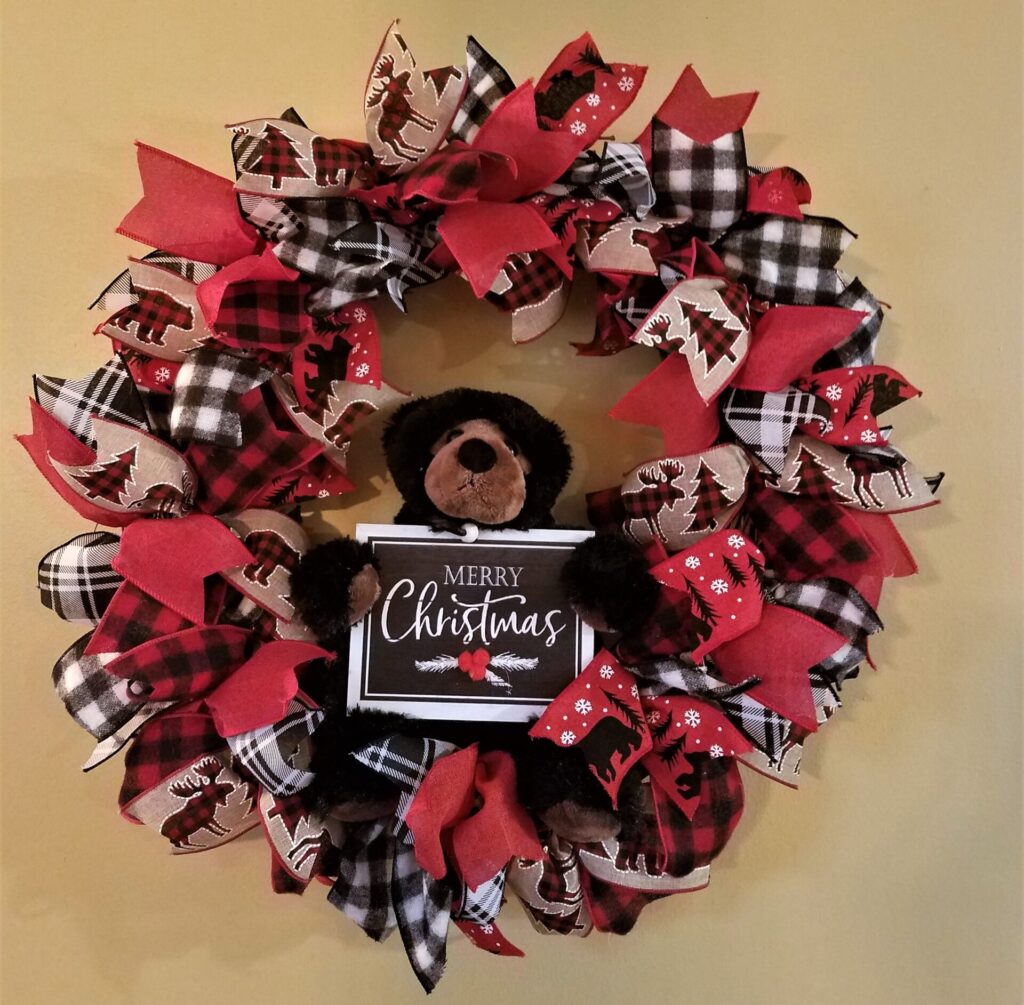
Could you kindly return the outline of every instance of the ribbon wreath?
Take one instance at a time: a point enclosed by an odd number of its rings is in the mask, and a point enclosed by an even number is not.
[[[587,33],[565,46],[535,83],[520,84],[472,37],[462,65],[422,70],[394,24],[372,62],[363,102],[365,139],[333,139],[310,128],[294,110],[230,125],[233,181],[142,143],[137,150],[143,195],[117,230],[146,248],[93,301],[115,355],[80,380],[37,375],[24,448],[52,488],[97,529],[51,550],[39,564],[40,599],[61,618],[91,627],[57,659],[52,680],[70,715],[96,740],[86,771],[125,749],[121,813],[158,831],[179,854],[214,848],[260,824],[269,846],[273,889],[300,894],[314,878],[331,886],[328,899],[378,941],[397,929],[417,978],[428,992],[442,976],[451,922],[476,946],[498,955],[522,956],[495,924],[507,894],[516,895],[539,931],[561,934],[627,933],[651,900],[702,888],[744,808],[739,763],[795,786],[804,742],[841,708],[840,689],[867,659],[883,580],[917,571],[891,516],[931,505],[941,477],[920,474],[878,418],[919,393],[899,372],[874,362],[883,309],[862,283],[836,268],[854,236],[839,220],[807,214],[811,185],[796,169],[749,165],[743,130],[757,93],[713,97],[688,66],[637,138],[594,145],[635,101],[647,68],[605,59]],[[629,536],[643,548],[660,591],[654,613],[636,636],[614,638],[532,727],[533,742],[577,748],[614,803],[628,777],[640,778],[639,819],[629,832],[600,843],[568,843],[518,805],[510,755],[394,734],[352,755],[402,790],[394,816],[347,828],[309,799],[311,753],[325,713],[300,687],[304,674],[327,659],[289,602],[290,575],[311,542],[287,507],[348,492],[347,451],[361,423],[405,396],[384,380],[373,299],[384,296],[405,311],[408,291],[455,274],[508,316],[514,342],[535,340],[559,320],[579,271],[596,277],[595,328],[581,355],[611,355],[645,345],[658,364],[610,410],[613,418],[660,429],[662,455],[635,466],[620,484],[587,497],[593,525]],[[456,667],[476,679],[487,670],[484,651],[461,654]]]

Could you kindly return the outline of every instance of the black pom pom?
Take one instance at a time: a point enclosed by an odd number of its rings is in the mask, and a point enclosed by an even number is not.
[[[291,600],[302,619],[326,648],[338,650],[350,625],[351,615],[350,593],[353,577],[368,565],[379,567],[369,546],[343,537],[315,547],[304,555],[291,577]]]
[[[515,746],[512,753],[516,763],[518,798],[525,807],[535,813],[539,813],[562,801],[570,800],[581,806],[611,811],[611,800],[590,769],[581,751],[573,747],[563,748],[544,738],[531,738],[524,736],[523,741]]]
[[[638,546],[621,535],[603,534],[584,541],[577,546],[562,572],[562,582],[571,603],[580,610],[594,612],[611,628],[627,635],[638,633],[654,611],[660,587],[649,572],[647,563]]]

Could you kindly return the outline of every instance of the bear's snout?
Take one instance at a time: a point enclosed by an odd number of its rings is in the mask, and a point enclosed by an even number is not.
[[[457,456],[459,464],[470,472],[478,474],[490,471],[494,466],[497,460],[497,454],[494,448],[484,440],[477,438],[463,440],[458,449]]]

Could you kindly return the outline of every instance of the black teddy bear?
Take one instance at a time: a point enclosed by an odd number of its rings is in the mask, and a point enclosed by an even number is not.
[[[395,523],[429,525],[437,530],[464,534],[473,526],[522,530],[553,527],[552,508],[571,472],[572,456],[561,429],[522,400],[507,394],[471,389],[458,389],[405,403],[390,419],[383,437],[387,466],[404,501]],[[395,811],[399,791],[378,774],[347,755],[384,735],[399,732],[507,750],[516,761],[519,801],[553,831],[572,841],[592,841],[616,835],[634,817],[640,802],[639,772],[635,770],[624,780],[617,812],[578,750],[526,735],[530,724],[480,724],[421,720],[379,711],[345,709],[345,679],[337,663],[322,672],[316,692],[328,714],[315,735],[313,794],[322,809],[346,821],[369,820]],[[563,569],[562,581],[568,601],[596,631],[629,634],[639,630],[654,610],[659,588],[637,546],[622,535],[596,535],[578,545]],[[291,579],[292,602],[324,647],[345,656],[349,629],[369,611],[380,593],[375,561],[369,546],[343,536],[308,551]]]

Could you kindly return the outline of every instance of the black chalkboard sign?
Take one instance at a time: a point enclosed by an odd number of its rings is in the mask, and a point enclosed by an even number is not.
[[[358,524],[356,538],[369,543],[380,564],[381,595],[371,611],[351,632],[348,685],[348,707],[373,708],[433,719],[495,721],[524,721],[540,712],[583,670],[594,654],[593,632],[569,606],[559,583],[559,573],[576,544],[590,536],[590,532],[558,530],[482,531],[474,542],[422,526]]]

